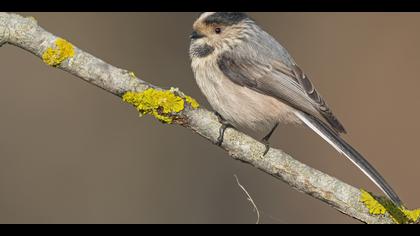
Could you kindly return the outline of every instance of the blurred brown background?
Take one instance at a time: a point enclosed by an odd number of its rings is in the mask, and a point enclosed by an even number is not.
[[[149,117],[138,118],[136,111],[119,99],[64,72],[44,65],[41,60],[18,48],[6,45],[0,49],[1,90],[0,145],[0,223],[255,223],[256,217],[246,197],[237,185],[233,176],[237,175],[260,209],[262,223],[358,223],[321,202],[299,192],[254,168],[229,158],[223,151],[197,135],[181,127],[164,125]],[[419,104],[420,33],[418,29],[420,14],[374,13],[249,13],[253,18],[284,45],[309,75],[350,133],[344,137],[366,156],[386,178],[410,208],[420,207],[418,142],[420,111]],[[176,86],[199,100],[204,106],[209,107],[195,83],[189,64],[188,49],[191,26],[198,13],[21,13],[25,16],[34,16],[45,29],[68,40],[84,50],[116,66],[133,71],[142,79],[163,87]],[[320,138],[307,129],[283,125],[275,134],[271,142],[275,146],[283,149],[299,160],[354,185],[377,193],[381,193],[361,172]]]

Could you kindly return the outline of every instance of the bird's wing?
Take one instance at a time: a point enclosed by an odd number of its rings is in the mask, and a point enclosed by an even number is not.
[[[301,69],[295,64],[287,65],[279,58],[271,58],[263,60],[258,60],[254,58],[243,56],[237,53],[225,52],[218,59],[218,66],[225,76],[235,83],[247,87],[264,94],[272,96],[284,102],[297,109],[305,112],[315,117],[323,117],[333,129],[339,133],[345,133],[345,129],[326,104],[324,100],[316,90],[313,84]]]
[[[219,58],[218,65],[227,78],[240,85],[248,87],[261,93],[275,97],[297,109],[296,114],[299,119],[324,139],[338,151],[343,154],[367,175],[395,204],[401,206],[402,203],[397,194],[373,166],[367,162],[362,155],[353,148],[339,136],[339,132],[345,132],[344,128],[338,120],[334,116],[312,84],[299,67],[290,60],[290,65],[286,65],[280,61],[274,60],[269,63],[264,59],[263,62],[248,58],[238,58],[229,53],[225,53]],[[328,122],[326,123],[319,119],[320,115]]]

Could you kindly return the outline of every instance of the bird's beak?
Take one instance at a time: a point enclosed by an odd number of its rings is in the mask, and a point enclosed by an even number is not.
[[[193,31],[190,36],[190,39],[194,40],[197,39],[205,37],[204,36],[204,35],[197,32],[198,31]]]

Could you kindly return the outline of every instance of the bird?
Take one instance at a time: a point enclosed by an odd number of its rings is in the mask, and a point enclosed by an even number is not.
[[[341,134],[346,133],[345,128],[334,114],[307,75],[295,61],[287,50],[273,37],[259,26],[253,19],[243,12],[202,12],[193,24],[193,30],[190,36],[189,54],[191,62],[191,66],[196,82],[222,124],[219,130],[218,145],[222,145],[225,129],[230,128],[249,130],[266,135],[261,140],[266,146],[264,157],[270,149],[269,139],[279,124],[292,124],[305,125],[321,137],[341,154],[345,156],[365,174],[369,179],[379,187],[394,204],[401,206],[402,202],[396,193],[375,168],[355,149],[342,138]]]

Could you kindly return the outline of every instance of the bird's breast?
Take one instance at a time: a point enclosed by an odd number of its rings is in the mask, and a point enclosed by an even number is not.
[[[277,122],[290,123],[299,123],[299,119],[294,114],[294,109],[275,98],[262,94],[244,86],[238,85],[225,76],[218,66],[216,62],[209,59],[193,59],[192,64],[192,68],[194,72],[196,81],[203,94],[205,95],[212,108],[221,115],[228,121],[237,128],[241,128],[263,133],[268,133],[274,126]]]

